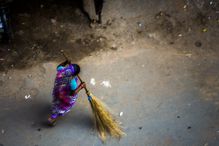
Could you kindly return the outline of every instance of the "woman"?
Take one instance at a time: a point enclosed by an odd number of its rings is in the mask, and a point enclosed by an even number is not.
[[[81,83],[79,86],[77,74],[78,75],[80,71],[80,69],[79,65],[75,64],[71,64],[70,61],[66,60],[66,61],[57,66],[57,72],[55,81],[54,85],[53,94],[53,99],[52,110],[48,120],[49,125],[54,126],[58,117],[63,116],[71,110],[71,109],[74,105],[78,97],[77,93],[86,86],[85,83]]]

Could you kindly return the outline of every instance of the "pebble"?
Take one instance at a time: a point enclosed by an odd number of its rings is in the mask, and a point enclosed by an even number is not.
[[[182,34],[178,34],[179,37],[182,37]]]
[[[56,24],[56,19],[53,19],[52,17],[51,22],[52,24]]]
[[[207,28],[203,28],[202,31],[203,32],[207,32],[209,30]]]
[[[195,44],[196,47],[201,47],[202,45],[202,43],[200,41],[196,41]]]

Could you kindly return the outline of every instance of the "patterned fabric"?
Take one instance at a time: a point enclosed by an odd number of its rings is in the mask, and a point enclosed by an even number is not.
[[[72,90],[75,90],[78,86],[78,78],[76,77],[72,78],[72,77],[75,73],[74,71],[74,67],[71,65],[70,65],[66,67],[60,66],[57,69],[57,73],[54,85],[53,93],[53,97],[52,112],[51,118],[57,118],[58,116],[62,116],[69,112],[75,103],[78,97],[77,93],[76,95],[71,95]]]

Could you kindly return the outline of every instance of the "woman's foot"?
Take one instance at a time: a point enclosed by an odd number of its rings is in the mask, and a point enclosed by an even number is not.
[[[56,119],[52,119],[50,116],[48,119],[48,125],[51,126],[55,126],[56,124]]]

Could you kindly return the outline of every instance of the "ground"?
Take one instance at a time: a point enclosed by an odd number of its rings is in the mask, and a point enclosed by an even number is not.
[[[13,28],[13,39],[9,45],[1,45],[0,50],[0,111],[0,133],[0,146],[78,146],[103,145],[152,146],[219,146],[219,52],[218,48],[219,36],[219,3],[215,0],[194,0],[190,1],[182,0],[170,1],[150,0],[137,0],[105,1],[103,11],[103,25],[90,25],[88,19],[81,10],[80,1],[63,0],[31,1],[31,2],[23,0],[14,2],[11,6],[11,17]],[[89,89],[98,97],[105,102],[121,123],[127,135],[119,141],[111,138],[104,144],[99,140],[94,124],[90,106],[83,90],[76,105],[68,115],[60,120],[54,128],[46,127],[45,122],[50,109],[52,98],[51,94],[55,75],[55,69],[59,62],[65,59],[60,53],[60,49],[64,51],[71,60],[81,66],[81,76],[86,82]],[[103,86],[102,81],[110,81],[110,87]],[[90,83],[91,78],[96,80],[96,85]]]

